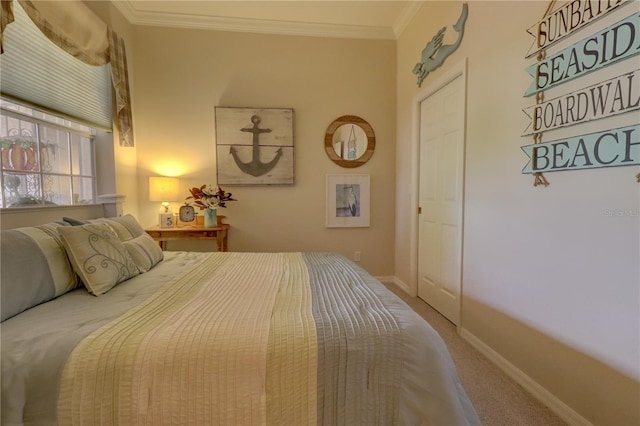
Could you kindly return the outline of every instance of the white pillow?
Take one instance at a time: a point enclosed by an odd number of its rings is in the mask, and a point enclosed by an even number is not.
[[[119,283],[139,274],[139,270],[118,236],[108,225],[103,223],[58,228],[64,244],[75,271],[79,275],[89,292],[97,296],[105,293]]]
[[[126,249],[136,264],[141,273],[147,272],[151,269],[164,258],[163,252],[156,241],[147,234],[145,234],[123,242]]]

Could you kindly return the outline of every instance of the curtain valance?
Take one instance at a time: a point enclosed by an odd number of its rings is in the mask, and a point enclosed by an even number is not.
[[[120,135],[120,144],[124,146],[133,146],[132,116],[126,56],[124,41],[84,4],[80,1],[45,1],[17,0],[29,17],[48,39],[68,53],[88,65],[97,66],[111,62],[111,76],[113,91],[115,117],[113,121]],[[0,52],[4,52],[5,47],[2,35],[5,29],[14,19],[12,0],[1,0],[2,6],[2,15],[0,19],[0,38],[1,48]]]

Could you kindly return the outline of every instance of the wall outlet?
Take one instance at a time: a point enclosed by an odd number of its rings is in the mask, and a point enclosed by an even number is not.
[[[361,252],[359,251],[355,251],[354,254],[354,260],[355,262],[359,262],[361,259]]]

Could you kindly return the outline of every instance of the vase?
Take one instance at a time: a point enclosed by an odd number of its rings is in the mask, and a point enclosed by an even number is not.
[[[204,227],[207,228],[213,228],[217,227],[217,209],[213,208],[208,208],[204,209]]]

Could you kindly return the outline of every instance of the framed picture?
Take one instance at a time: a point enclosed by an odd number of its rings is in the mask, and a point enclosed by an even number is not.
[[[370,223],[370,176],[367,174],[328,174],[326,177],[326,227],[368,227]]]
[[[259,108],[215,107],[216,158],[217,162],[217,181],[219,185],[282,185],[294,183],[294,149],[293,108]]]

